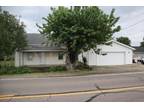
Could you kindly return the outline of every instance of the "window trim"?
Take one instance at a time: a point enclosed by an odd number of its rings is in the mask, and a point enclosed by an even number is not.
[[[63,60],[64,58],[64,54],[62,53],[58,53],[58,60]]]

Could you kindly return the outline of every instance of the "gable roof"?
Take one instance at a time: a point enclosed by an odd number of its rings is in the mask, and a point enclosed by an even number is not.
[[[46,38],[40,34],[38,33],[28,33],[27,35],[27,39],[28,45],[39,45],[43,44],[46,40]]]
[[[28,33],[27,35],[27,39],[26,37],[28,44],[28,46],[23,49],[23,52],[32,52],[37,51],[35,52],[44,51],[63,51],[65,48],[61,46],[60,48],[60,46],[56,46],[53,42],[48,41],[48,39],[42,35],[37,33]]]
[[[136,49],[132,47],[119,42],[115,40],[111,40],[106,43],[108,43],[113,42],[122,46],[128,48],[132,50],[134,50]]]
[[[27,38],[28,46],[23,50],[28,51],[47,51],[45,50],[49,51],[62,50],[63,50],[65,49],[54,45],[53,43],[49,41],[48,43],[47,40],[48,42],[47,38],[38,33],[29,33],[27,34]],[[108,43],[113,42],[122,46],[128,48],[132,50],[135,50],[135,48],[132,47],[119,42],[115,40],[111,40],[106,43]],[[143,51],[144,49],[140,48],[138,49],[137,47],[136,51],[137,50]],[[44,43],[46,44],[47,41],[47,45],[43,45],[45,44]]]
[[[133,46],[136,50],[133,52],[144,52],[144,47],[134,46]]]

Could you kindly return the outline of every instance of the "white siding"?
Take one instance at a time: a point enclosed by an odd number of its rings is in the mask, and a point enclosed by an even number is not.
[[[16,51],[15,54],[15,66],[18,67],[20,66],[19,59],[19,52]]]
[[[113,42],[112,45],[99,45],[98,48],[102,49],[102,53],[106,53],[108,55],[98,55],[92,50],[83,53],[83,54],[87,59],[88,65],[92,66],[95,65],[117,65],[128,64],[132,64],[133,50],[124,46],[120,45],[117,43]],[[58,58],[58,54],[61,52],[36,52],[26,53],[16,52],[15,55],[15,66],[32,65],[61,65],[65,64],[66,58],[65,54],[62,60],[60,60]],[[78,58],[80,62],[81,60],[82,62],[82,54],[80,54]],[[33,56],[28,56],[31,54]]]
[[[15,51],[15,66],[18,67],[23,65],[22,56],[23,56],[21,52],[17,51]]]
[[[38,66],[42,65],[40,66],[51,65],[61,65],[65,64],[65,55],[64,55],[62,60],[59,60],[58,57],[59,52],[27,52],[19,53],[21,52],[16,52],[15,55],[15,66],[29,66],[40,65]]]
[[[88,56],[87,55],[88,65],[92,66],[97,65],[121,65],[128,64],[132,64],[133,50],[129,48],[125,47],[114,42],[110,45],[98,45],[97,49],[98,48],[103,50],[101,50],[102,53],[106,53],[108,55],[100,55],[94,54],[96,53],[92,50],[91,50],[87,52]]]
[[[32,60],[28,60],[28,53],[24,53],[24,65],[60,65],[65,64],[65,55],[62,60],[59,60],[58,57],[58,52],[50,52],[36,53],[37,52],[33,53],[33,57]]]
[[[40,56],[39,55],[43,54],[41,53],[32,52],[28,53],[23,53],[23,65],[41,65]]]
[[[65,55],[62,60],[59,60],[58,57],[58,53],[45,53],[45,63],[47,64],[54,65],[58,65],[65,64]]]
[[[125,64],[125,53],[123,52],[108,52],[107,55],[103,56],[104,55],[98,55],[97,61],[97,65],[121,65]]]
[[[89,52],[83,52],[83,54],[81,54],[78,56],[78,60],[81,62],[83,62],[82,57],[82,55],[87,58],[87,62],[89,63],[89,58],[88,60],[89,54]]]

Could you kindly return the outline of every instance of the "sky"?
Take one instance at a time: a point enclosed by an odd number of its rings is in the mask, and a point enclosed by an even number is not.
[[[102,6],[98,7],[101,8],[105,13],[109,14],[113,7],[115,10],[115,16],[121,17],[117,24],[118,25],[120,25],[122,29],[121,30],[120,32],[114,34],[115,39],[117,37],[124,36],[129,37],[132,43],[130,44],[133,46],[139,46],[141,41],[143,40],[144,36],[144,6]],[[42,25],[41,24],[45,22],[43,22],[42,17],[46,17],[51,11],[50,12],[50,7],[42,6],[5,6],[7,7],[2,7],[3,10],[7,10],[8,11],[12,14],[16,16],[16,17],[21,19],[21,21],[23,21],[26,26],[26,28],[25,28],[27,33],[39,33],[36,24]]]

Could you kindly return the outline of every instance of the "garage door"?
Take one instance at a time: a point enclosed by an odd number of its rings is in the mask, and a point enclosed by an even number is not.
[[[107,55],[103,55],[105,56],[101,55],[99,57],[99,63],[97,64],[102,65],[121,65],[125,64],[125,53],[123,52],[108,52]]]

